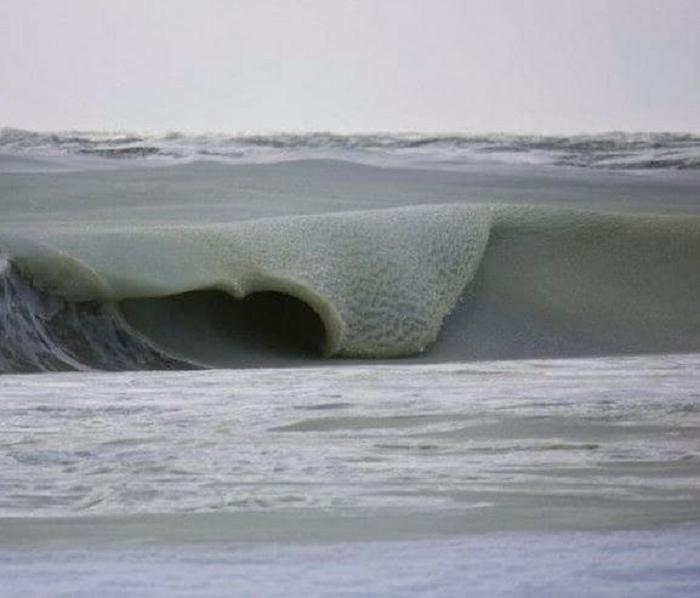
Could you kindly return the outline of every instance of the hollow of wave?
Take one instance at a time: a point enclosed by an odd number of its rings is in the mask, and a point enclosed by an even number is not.
[[[350,212],[267,218],[228,223],[130,227],[105,225],[38,227],[0,235],[1,252],[7,257],[2,273],[2,372],[75,368],[130,369],[283,365],[335,356],[373,359],[414,356],[426,361],[700,351],[700,218],[606,214],[550,207],[447,204]]]

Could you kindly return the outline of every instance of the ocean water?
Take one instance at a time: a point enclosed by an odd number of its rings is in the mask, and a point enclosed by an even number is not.
[[[547,137],[387,135],[223,136],[38,133],[3,129],[0,145],[0,595],[256,595],[695,596],[700,590],[700,308],[700,180],[697,137],[672,134]]]
[[[386,133],[345,135],[329,133],[291,134],[268,134],[244,133],[234,134],[210,133],[192,134],[173,132],[163,134],[95,131],[37,132],[6,128],[0,130],[0,151],[21,155],[62,156],[131,160],[149,160],[164,163],[177,163],[203,159],[229,163],[264,163],[298,159],[329,158],[376,164],[408,165],[415,167],[458,169],[463,166],[496,164],[505,165],[569,166],[619,170],[676,169],[700,169],[700,135],[679,133],[636,133],[612,132],[607,134],[562,136],[494,134],[469,135],[461,134],[446,135],[419,133],[392,134]]]

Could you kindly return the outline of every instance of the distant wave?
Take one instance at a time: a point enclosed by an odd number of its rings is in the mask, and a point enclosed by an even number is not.
[[[42,233],[42,240],[0,234],[0,251],[5,255],[0,280],[0,329],[3,339],[0,370],[13,371],[95,368],[136,369],[201,366],[228,367],[269,363],[270,355],[282,366],[312,355],[380,358],[417,355],[444,360],[603,354],[700,351],[700,218],[601,214],[558,208],[450,204],[305,216],[267,218],[219,225],[161,226],[94,231],[75,228]]]
[[[36,132],[6,128],[0,130],[0,152],[39,155],[74,155],[107,159],[145,159],[166,161],[209,160],[254,163],[313,158],[333,158],[375,164],[383,163],[448,168],[484,164],[540,165],[608,169],[644,170],[649,169],[700,169],[700,135],[672,133],[630,133],[614,132],[605,134],[561,136],[493,134],[487,135],[372,134],[343,135],[331,133],[242,135],[169,133],[161,135],[146,135],[112,132]]]

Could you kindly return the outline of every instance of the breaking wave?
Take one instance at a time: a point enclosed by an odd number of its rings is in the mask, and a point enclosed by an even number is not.
[[[67,154],[106,159],[171,161],[208,160],[242,163],[255,163],[314,158],[330,158],[374,164],[399,162],[403,165],[455,168],[477,164],[544,165],[626,170],[642,169],[700,169],[700,135],[680,133],[611,133],[591,135],[556,136],[496,134],[483,135],[365,134],[344,135],[331,133],[240,135],[171,133],[160,135],[77,131],[45,133],[6,128],[0,130],[0,151],[12,153],[43,155]]]
[[[173,359],[154,349],[127,325],[112,306],[94,301],[73,302],[45,293],[29,284],[16,270],[12,263],[0,258],[0,333],[3,339],[0,348],[0,373],[43,371],[86,370],[92,369],[113,370],[188,368],[188,364]]]
[[[0,327],[3,339],[0,355],[0,372],[95,368],[116,370],[125,369],[283,365],[335,356],[373,359],[406,356],[442,360],[700,351],[700,218],[601,214],[558,208],[450,204],[307,216],[283,217],[216,225],[166,226],[106,230],[64,229],[48,231],[39,239],[5,234],[0,237],[0,249],[5,257],[0,274]]]

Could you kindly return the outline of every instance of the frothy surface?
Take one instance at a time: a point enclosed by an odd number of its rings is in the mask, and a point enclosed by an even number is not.
[[[85,168],[113,161],[174,163],[201,159],[232,163],[265,163],[299,159],[330,158],[379,165],[397,164],[457,170],[465,166],[502,164],[513,165],[563,166],[618,170],[697,170],[700,166],[700,136],[688,133],[612,133],[565,136],[490,134],[476,135],[454,134],[387,133],[345,135],[328,133],[290,134],[191,134],[174,132],[158,135],[137,133],[72,131],[36,132],[5,128],[0,131],[0,151],[14,154],[47,156],[68,155],[84,159],[74,162]]]
[[[700,481],[697,442],[700,413],[697,403],[698,356],[653,357],[484,362],[480,364],[408,365],[148,373],[90,374],[74,373],[0,377],[4,459],[0,463],[0,516],[18,517],[260,512],[251,533],[279,533],[274,513],[283,521],[311,508],[311,519],[335,514],[384,520],[366,529],[369,536],[383,528],[419,533],[421,529],[468,531],[532,528],[561,529],[634,527],[695,520]],[[187,537],[220,533],[223,523],[197,526],[196,519],[179,533],[163,521],[161,533]],[[326,531],[341,530],[353,527],[329,525]],[[246,517],[231,523],[237,530]]]

